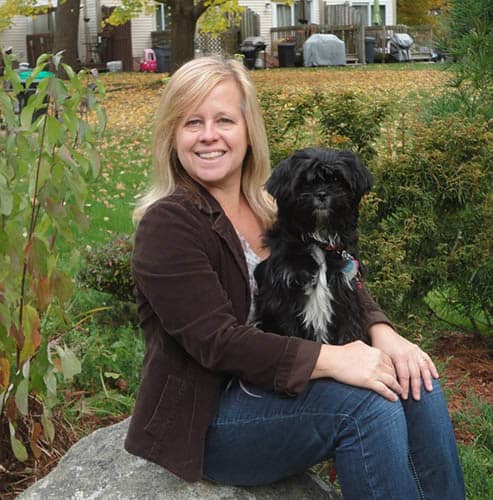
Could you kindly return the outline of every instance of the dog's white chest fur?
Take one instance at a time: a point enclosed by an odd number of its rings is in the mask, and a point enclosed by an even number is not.
[[[327,331],[327,325],[331,323],[334,312],[332,305],[334,297],[327,283],[327,269],[325,259],[324,251],[317,246],[313,246],[312,251],[312,256],[318,265],[318,270],[312,283],[306,286],[305,293],[308,298],[302,313],[304,326],[313,328],[316,339],[322,342],[328,342]]]

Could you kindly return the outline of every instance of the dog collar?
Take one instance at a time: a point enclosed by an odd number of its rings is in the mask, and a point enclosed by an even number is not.
[[[346,251],[341,247],[340,246],[329,243],[326,244],[324,243],[320,245],[323,250],[327,252],[335,252],[340,254],[341,255],[343,254],[341,253]]]
[[[359,289],[363,287],[362,278],[359,261],[345,250],[335,245],[329,243],[321,245],[322,249],[328,252],[334,252],[338,254],[343,260],[345,264],[341,271],[343,273],[346,280],[349,284],[356,278],[356,285]]]

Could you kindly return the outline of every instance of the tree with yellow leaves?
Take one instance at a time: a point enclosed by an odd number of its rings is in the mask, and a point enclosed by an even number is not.
[[[1,31],[9,27],[12,23],[14,16],[21,15],[29,16],[38,15],[46,12],[49,7],[48,5],[44,6],[37,6],[37,0],[4,0],[0,6],[0,31]]]
[[[404,24],[412,26],[434,24],[437,17],[430,14],[436,12],[443,9],[445,4],[445,0],[397,0],[397,22],[400,24]]]
[[[218,34],[228,29],[228,22],[239,23],[244,7],[239,6],[238,0],[167,0],[163,2],[169,7],[171,22],[171,50],[172,67],[176,68],[194,56],[194,37],[197,25],[200,21],[201,30],[208,33]],[[81,0],[59,0],[56,14],[54,45],[54,53],[64,50],[64,61],[74,67],[77,63],[77,54],[79,15]],[[121,5],[115,8],[111,16],[105,21],[109,24],[116,25],[122,24],[144,12],[151,12],[155,7],[155,0],[121,0]],[[15,15],[32,15],[40,12],[35,10],[36,0],[6,0],[0,7],[0,30],[10,25]]]

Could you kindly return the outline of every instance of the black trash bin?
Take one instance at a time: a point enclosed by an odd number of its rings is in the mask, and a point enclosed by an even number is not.
[[[293,42],[283,42],[278,44],[278,58],[280,67],[294,67],[296,60],[296,44]]]
[[[153,49],[155,53],[156,57],[157,65],[157,72],[161,73],[170,72],[171,68],[171,48],[155,47]]]
[[[365,55],[366,63],[374,63],[375,58],[376,38],[372,37],[365,37]]]
[[[266,49],[266,45],[262,37],[255,36],[245,38],[241,44],[240,48],[240,52],[244,57],[244,65],[249,69],[255,69],[255,63],[258,53]]]

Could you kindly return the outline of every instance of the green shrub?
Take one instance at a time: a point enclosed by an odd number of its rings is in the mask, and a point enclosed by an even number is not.
[[[76,390],[83,390],[91,393],[107,389],[117,390],[134,398],[139,384],[144,350],[144,342],[139,330],[130,324],[120,326],[116,328],[112,325],[105,325],[95,319],[86,323],[82,329],[72,331],[66,340],[68,344],[80,358],[82,367],[81,372],[75,376],[72,388]]]
[[[467,83],[471,84],[473,88],[482,92],[487,92],[492,98],[493,74],[493,3],[489,0],[450,0],[448,5],[447,28],[447,47],[457,62],[455,69],[458,76],[458,84]]]
[[[376,154],[372,143],[380,134],[382,123],[388,114],[389,104],[383,100],[369,99],[362,95],[348,92],[346,93],[318,96],[318,107],[320,115],[320,123],[325,145],[342,149],[348,149],[354,151],[365,161],[369,160]]]
[[[272,164],[276,164],[295,150],[312,145],[319,141],[313,126],[306,126],[309,121],[313,123],[317,100],[315,95],[312,91],[281,93],[270,91],[261,91],[259,95],[259,100],[263,113],[268,138]]]
[[[62,318],[63,327],[67,325],[66,308],[72,293],[72,270],[62,267],[61,242],[70,248],[68,260],[76,254],[76,234],[87,222],[84,212],[88,181],[96,178],[99,168],[98,141],[106,123],[104,112],[98,101],[105,95],[101,84],[85,71],[76,73],[61,61],[61,54],[40,56],[33,71],[24,83],[12,66],[11,57],[4,54],[5,70],[0,79],[0,114],[2,118],[2,129],[0,135],[0,439],[0,462],[9,463],[11,453],[20,461],[28,459],[28,447],[37,459],[41,454],[39,440],[42,432],[48,442],[53,442],[55,430],[52,420],[52,409],[57,401],[57,384],[60,376],[69,381],[81,367],[72,352],[57,339],[50,339],[49,325],[53,318]],[[63,69],[68,79],[64,81],[49,73],[40,81],[19,113],[15,96],[26,90],[48,68],[58,71]],[[11,452],[6,442],[10,438]]]
[[[373,197],[363,211],[361,236],[362,254],[371,256],[369,277],[371,290],[385,307],[401,317],[425,306],[424,299],[430,291],[446,287],[453,291],[454,300],[449,305],[459,304],[463,315],[475,319],[480,310],[491,330],[492,299],[490,280],[486,276],[491,266],[491,229],[493,225],[493,213],[491,191],[493,172],[493,146],[491,124],[480,119],[468,120],[460,115],[451,115],[428,123],[413,122],[411,131],[407,133],[406,142],[372,163],[372,169],[376,180]]]
[[[131,273],[131,256],[133,245],[131,236],[121,235],[115,239],[103,244],[98,244],[89,249],[84,252],[84,266],[78,275],[78,280],[80,284],[88,288],[111,294],[112,296],[121,301],[130,302],[134,302],[133,289],[133,285]]]
[[[306,90],[278,93],[269,90],[259,92],[259,98],[265,121],[271,154],[272,165],[274,165],[297,149],[315,145],[319,145],[341,149],[349,149],[359,154],[366,161],[374,155],[373,141],[379,136],[382,124],[390,107],[388,101],[381,99],[367,99],[361,94],[353,92],[339,93],[321,92]]]
[[[125,416],[132,412],[139,383],[144,353],[144,340],[135,326],[129,323],[116,326],[106,323],[104,318],[98,313],[78,328],[71,331],[66,337],[66,342],[77,355],[81,362],[81,372],[74,377],[73,382],[66,386],[64,409],[64,415],[71,421],[76,422],[88,415],[95,416],[99,418],[109,417],[113,418],[118,415]]]

